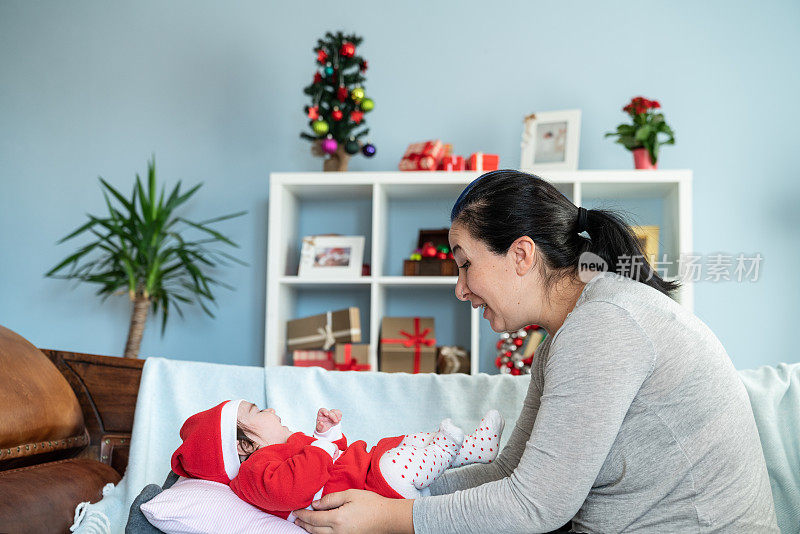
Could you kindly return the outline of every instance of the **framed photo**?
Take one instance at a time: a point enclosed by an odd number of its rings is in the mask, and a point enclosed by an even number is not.
[[[319,235],[317,236],[307,236],[303,238],[298,273],[298,277],[329,278],[357,278],[361,276],[365,241],[365,236]]]
[[[640,243],[645,254],[645,258],[649,262],[651,266],[654,266],[658,258],[659,240],[659,226],[635,226],[632,228]]]
[[[578,169],[578,157],[580,133],[581,110],[566,110],[562,111],[541,112],[528,115],[524,120],[521,148],[521,170],[536,171],[561,170],[573,171]]]

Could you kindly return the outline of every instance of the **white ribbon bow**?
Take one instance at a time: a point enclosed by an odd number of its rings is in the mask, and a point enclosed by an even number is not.
[[[324,343],[323,344],[323,350],[329,350],[335,343],[335,338],[332,329],[332,318],[331,313],[329,310],[327,313],[327,320],[326,324],[324,328],[321,327],[317,329],[318,333],[323,336]]]
[[[463,349],[457,346],[444,346],[440,348],[441,354],[446,357],[466,357],[467,354],[465,349]]]

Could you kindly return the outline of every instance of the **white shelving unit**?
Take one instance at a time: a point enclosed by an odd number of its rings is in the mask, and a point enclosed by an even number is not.
[[[386,260],[391,246],[388,223],[390,204],[397,201],[438,198],[456,199],[465,186],[482,173],[476,172],[397,172],[291,173],[272,173],[270,177],[265,354],[265,366],[290,363],[286,348],[286,321],[295,317],[298,292],[307,290],[320,291],[351,288],[355,291],[369,291],[370,301],[367,320],[369,331],[366,337],[370,343],[370,364],[376,370],[380,320],[385,313],[390,290],[426,291],[432,288],[454,288],[457,277],[415,277],[391,276]],[[656,199],[661,205],[662,232],[660,236],[660,254],[666,252],[673,259],[692,252],[692,171],[685,170],[633,171],[585,171],[540,173],[578,206],[629,200]],[[371,203],[371,275],[353,280],[300,278],[296,276],[302,235],[298,235],[300,209],[303,202],[346,202],[358,199]],[[470,309],[469,321],[471,366],[473,374],[478,372],[480,358],[480,309]],[[693,310],[693,286],[685,281],[676,301]],[[670,277],[677,277],[677,263],[669,272]]]

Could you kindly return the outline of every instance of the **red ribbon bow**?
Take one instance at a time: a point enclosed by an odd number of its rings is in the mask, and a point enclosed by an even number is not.
[[[348,343],[343,345],[344,353],[344,363],[336,363],[336,370],[343,371],[356,371],[369,370],[369,364],[358,364],[357,359],[352,357],[352,345]]]
[[[410,334],[403,330],[400,330],[400,334],[407,337],[406,339],[400,338],[396,339],[384,338],[380,339],[382,343],[396,343],[401,344],[406,347],[414,346],[414,358],[413,373],[416,374],[420,372],[421,345],[433,346],[436,342],[435,338],[427,339],[426,338],[431,329],[427,327],[424,331],[420,332],[420,317],[414,317],[414,335]]]

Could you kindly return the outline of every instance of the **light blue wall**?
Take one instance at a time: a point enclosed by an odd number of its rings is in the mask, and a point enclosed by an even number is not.
[[[182,359],[261,364],[264,330],[268,173],[322,169],[298,134],[304,124],[302,90],[314,73],[313,44],[327,30],[355,31],[364,36],[363,53],[369,62],[366,87],[377,107],[368,117],[378,151],[374,159],[355,158],[351,170],[392,170],[409,142],[431,138],[448,139],[462,155],[478,150],[500,153],[502,166],[518,166],[522,116],[533,111],[582,108],[581,169],[630,169],[631,155],[601,136],[625,118],[619,109],[635,94],[659,99],[677,135],[677,146],[664,149],[661,167],[694,169],[694,242],[698,253],[761,253],[764,259],[758,283],[700,283],[696,290],[696,312],[723,341],[737,368],[797,359],[798,292],[795,271],[800,261],[800,179],[795,159],[800,87],[797,53],[800,48],[800,3],[786,2],[677,1],[644,7],[641,2],[363,2],[351,7],[327,2],[45,2],[5,1],[0,4],[0,322],[41,346],[120,355],[126,338],[129,306],[124,297],[101,304],[91,289],[41,277],[44,272],[73,249],[54,242],[92,213],[104,212],[97,175],[127,190],[135,172],[143,173],[150,153],[155,153],[161,179],[206,183],[186,213],[196,219],[243,209],[250,213],[223,226],[251,265],[222,271],[221,278],[238,290],[220,290],[216,321],[191,308],[185,321],[176,318],[162,339],[154,322],[146,331],[141,353]]]

